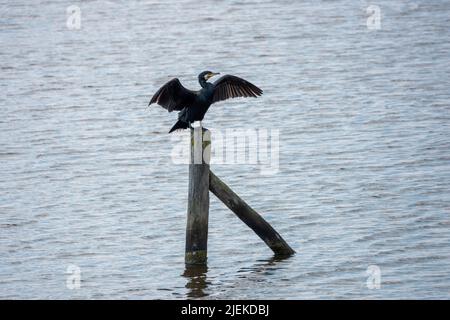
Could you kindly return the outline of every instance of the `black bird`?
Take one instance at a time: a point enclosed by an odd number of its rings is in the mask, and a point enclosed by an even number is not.
[[[261,95],[263,91],[251,83],[241,78],[231,75],[224,75],[212,84],[206,81],[214,76],[220,74],[209,71],[204,71],[198,75],[198,80],[202,88],[198,91],[193,91],[185,88],[180,82],[178,78],[174,78],[161,87],[153,96],[149,103],[149,107],[152,103],[156,103],[171,112],[175,110],[180,111],[178,115],[178,120],[168,133],[175,131],[173,130],[192,128],[190,123],[203,120],[204,116],[211,104],[230,98],[241,97],[256,97]]]

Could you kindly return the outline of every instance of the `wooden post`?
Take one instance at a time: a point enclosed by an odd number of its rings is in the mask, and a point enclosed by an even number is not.
[[[291,255],[296,253],[275,230],[254,210],[235,193],[223,182],[211,172],[209,174],[209,187],[211,192],[218,198],[231,210],[249,227],[269,246],[276,255]]]
[[[207,258],[208,219],[209,211],[209,183],[210,139],[210,131],[198,127],[191,130],[191,151],[189,169],[189,185],[186,237],[185,264],[206,264]]]

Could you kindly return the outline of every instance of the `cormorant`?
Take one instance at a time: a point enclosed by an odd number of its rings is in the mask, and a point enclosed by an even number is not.
[[[149,103],[149,107],[152,103],[156,103],[171,112],[175,110],[180,111],[178,115],[178,120],[168,133],[178,129],[183,129],[192,128],[191,125],[194,121],[202,121],[206,112],[212,103],[236,97],[256,97],[261,95],[263,91],[251,83],[241,78],[231,75],[224,75],[212,84],[206,81],[214,76],[220,74],[209,71],[204,71],[198,75],[199,84],[203,88],[198,91],[193,91],[185,88],[180,82],[178,78],[174,78],[161,87],[153,96]]]

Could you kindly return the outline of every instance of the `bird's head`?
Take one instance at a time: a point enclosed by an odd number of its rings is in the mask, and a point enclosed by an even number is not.
[[[216,75],[218,75],[221,73],[216,73],[209,71],[205,71],[201,73],[200,73],[198,77],[200,82],[201,81],[203,80],[206,81],[212,77]]]

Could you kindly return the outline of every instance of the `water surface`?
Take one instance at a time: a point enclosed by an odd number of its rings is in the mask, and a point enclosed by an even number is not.
[[[449,123],[450,73],[450,3],[443,1],[377,1],[381,11],[381,29],[370,30],[366,25],[368,1],[86,1],[75,3],[81,7],[81,29],[68,30],[66,8],[72,3],[57,1],[2,1],[0,5],[0,109],[0,298],[97,298],[174,299],[192,298],[361,299],[425,298],[450,299],[450,127]],[[263,176],[256,165],[213,165],[213,170],[278,230],[298,254],[288,259],[275,259],[265,244],[212,195],[210,213],[209,261],[207,267],[186,270],[183,262],[187,196],[187,166],[170,162],[175,139],[166,133],[177,117],[157,107],[146,108],[150,97],[162,83],[177,75],[187,88],[198,88],[196,74],[205,69],[242,76],[264,89],[262,99],[239,99],[212,106],[204,124],[218,131],[228,128],[280,129],[280,165],[278,174]],[[367,268],[373,264],[381,270],[381,288],[367,288]],[[81,270],[81,288],[72,290],[67,287],[68,267],[74,265]]]

